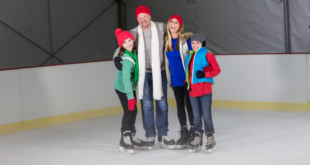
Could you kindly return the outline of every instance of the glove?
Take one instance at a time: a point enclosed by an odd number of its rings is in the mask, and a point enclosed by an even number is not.
[[[184,87],[185,91],[189,90],[187,89],[188,85],[186,81],[184,83]]]
[[[205,73],[203,71],[199,71],[198,69],[197,73],[197,77],[200,78],[205,78]]]
[[[136,100],[135,99],[132,99],[128,100],[128,109],[131,111],[133,111],[135,107],[136,104],[137,106]]]
[[[114,60],[115,67],[119,70],[122,71],[122,65],[121,61],[123,61],[123,59],[119,57],[115,57]]]

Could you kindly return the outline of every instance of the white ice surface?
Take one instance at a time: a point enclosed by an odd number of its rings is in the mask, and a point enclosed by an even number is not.
[[[213,117],[216,134],[215,139],[217,143],[217,150],[211,154],[207,153],[204,146],[202,152],[189,154],[187,150],[174,150],[160,149],[157,140],[153,151],[141,150],[135,150],[135,154],[131,155],[118,153],[120,136],[120,123],[122,114],[60,125],[27,131],[4,135],[0,136],[0,165],[104,165],[117,164],[150,165],[154,164],[159,165],[182,165],[196,164],[214,165],[310,165],[310,112],[302,112],[268,111],[224,109],[213,109]],[[175,107],[170,107],[169,114],[169,136],[177,140],[179,136],[179,125],[177,117],[177,112]],[[141,116],[139,111],[136,122],[137,130],[137,136],[144,139],[144,133]],[[204,136],[204,145],[207,140]]]

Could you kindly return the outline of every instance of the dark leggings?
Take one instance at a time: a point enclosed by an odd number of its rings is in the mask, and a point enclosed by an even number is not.
[[[189,123],[190,121],[190,126],[194,126],[193,121],[193,114],[192,107],[190,101],[189,92],[185,90],[183,86],[179,87],[173,87],[175,99],[176,99],[178,114],[178,116],[180,124],[181,127],[187,125],[186,117],[185,106],[185,99],[186,101],[186,107],[188,115]]]
[[[135,124],[137,113],[137,107],[135,104],[135,109],[132,111],[131,112],[128,108],[128,101],[127,96],[126,94],[121,92],[117,90],[115,90],[121,102],[121,104],[123,108],[124,112],[123,116],[122,121],[121,133],[123,134],[124,132],[129,130],[133,132],[135,131]],[[136,95],[134,91],[133,93],[136,100]]]

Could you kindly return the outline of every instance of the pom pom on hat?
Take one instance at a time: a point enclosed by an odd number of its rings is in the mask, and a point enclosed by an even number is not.
[[[123,30],[119,28],[115,30],[115,34],[117,38],[119,47],[122,47],[123,42],[127,39],[130,38],[133,40],[134,40],[134,36],[129,32],[127,31],[123,31]]]
[[[119,34],[123,31],[121,28],[117,28],[115,31],[115,35],[117,36]]]

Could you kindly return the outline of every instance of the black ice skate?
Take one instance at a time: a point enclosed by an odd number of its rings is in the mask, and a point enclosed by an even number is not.
[[[202,135],[198,132],[195,132],[195,137],[193,141],[189,143],[189,152],[192,153],[198,152],[202,149],[201,148],[203,142],[202,139]]]
[[[187,145],[189,145],[189,143],[193,141],[195,137],[195,132],[193,128],[193,126],[191,126],[189,132],[189,137],[187,141]]]
[[[168,136],[160,136],[158,137],[159,145],[161,148],[171,149],[175,149],[175,141]]]
[[[122,134],[124,135],[121,137],[120,143],[120,147],[119,151],[123,153],[127,153],[131,154],[134,153],[134,146],[132,144],[130,139],[131,131],[126,131]]]
[[[206,148],[209,153],[213,153],[211,152],[215,151],[216,147],[215,146],[216,144],[213,133],[206,133],[207,139]]]
[[[152,148],[154,145],[155,141],[155,137],[147,137],[146,142],[145,140],[145,145],[147,149],[152,150]]]
[[[178,139],[177,143],[176,148],[181,149],[187,148],[187,143],[189,136],[190,135],[188,130],[187,127],[188,126],[185,126],[181,127],[181,128],[179,141]]]
[[[146,146],[145,141],[144,141],[140,139],[135,136],[136,132],[135,130],[134,133],[133,131],[130,137],[131,143],[134,145],[135,149],[146,149]]]

